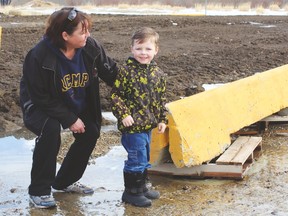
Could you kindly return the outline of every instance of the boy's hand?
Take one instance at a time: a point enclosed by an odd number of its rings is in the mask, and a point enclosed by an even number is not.
[[[158,126],[158,133],[164,133],[164,132],[166,128],[167,127],[165,123],[159,123]]]
[[[123,125],[126,127],[132,126],[134,123],[134,121],[131,115],[128,116],[122,120]]]

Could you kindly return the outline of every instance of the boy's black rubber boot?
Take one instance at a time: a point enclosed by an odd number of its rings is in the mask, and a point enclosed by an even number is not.
[[[147,170],[146,168],[145,171],[143,173],[143,178],[145,182],[143,190],[144,196],[149,199],[159,199],[160,197],[160,192],[155,190],[151,189],[152,185],[150,185],[151,183],[149,181]]]
[[[152,204],[151,200],[144,196],[143,192],[136,192],[136,193],[131,191],[131,190],[125,188],[125,191],[123,192],[122,199],[123,202],[131,204],[138,207],[148,207],[152,205]]]
[[[145,197],[149,199],[159,199],[160,197],[160,192],[159,192],[155,190],[149,189],[146,187],[145,187],[143,192]]]
[[[122,200],[123,202],[131,204],[138,207],[148,207],[152,205],[152,204],[151,200],[144,196],[144,190],[145,182],[143,179],[143,173],[130,173],[124,172],[124,179],[125,189],[122,195]]]

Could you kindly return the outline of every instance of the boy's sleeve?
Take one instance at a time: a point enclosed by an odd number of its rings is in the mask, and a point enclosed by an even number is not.
[[[114,115],[118,120],[122,120],[129,115],[131,115],[130,111],[126,105],[125,102],[125,90],[127,82],[127,74],[124,68],[125,67],[121,67],[120,66],[119,71],[111,91],[111,106],[112,112]]]
[[[166,75],[165,75],[161,77],[161,99],[160,97],[161,102],[160,113],[160,117],[159,121],[160,123],[164,123],[166,124],[168,123],[167,112],[166,106],[165,106],[167,102],[166,93]]]

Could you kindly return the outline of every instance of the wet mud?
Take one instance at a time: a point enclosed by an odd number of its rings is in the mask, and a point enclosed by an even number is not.
[[[162,215],[206,215],[288,215],[288,153],[288,137],[275,134],[272,127],[263,134],[263,151],[261,157],[253,163],[243,180],[205,179],[178,178],[169,176],[151,176],[152,183],[161,193],[161,198],[153,202],[152,208],[136,208],[121,202],[121,196],[123,189],[122,169],[125,153],[118,142],[115,146],[109,141],[109,136],[98,144],[98,149],[94,154],[95,163],[90,164],[82,180],[94,188],[96,192],[91,196],[82,196],[57,192],[55,195],[58,205],[56,209],[44,211],[29,206],[27,191],[34,137],[22,129],[23,125],[19,104],[19,86],[22,64],[27,51],[39,41],[43,34],[46,16],[10,17],[1,14],[0,25],[3,26],[0,59],[0,72],[2,77],[0,83],[0,130],[1,134],[0,145],[0,215]],[[160,33],[160,51],[156,60],[167,74],[167,93],[168,101],[178,100],[182,96],[188,96],[203,91],[202,84],[225,83],[233,81],[286,64],[288,60],[288,17],[277,16],[193,17],[171,16],[131,16],[93,15],[94,24],[91,34],[103,44],[109,54],[118,62],[123,62],[129,55],[130,36],[133,30],[144,25],[154,27]],[[101,82],[102,109],[109,112],[109,89]],[[99,155],[108,142],[110,147]],[[16,134],[19,129],[25,134]]]
[[[183,96],[188,96],[203,91],[202,84],[225,83],[233,81],[286,64],[288,60],[288,16],[208,16],[197,17],[189,16],[154,16],[92,15],[93,23],[91,35],[99,40],[104,46],[108,54],[118,63],[122,63],[130,54],[130,37],[133,31],[142,26],[149,26],[154,28],[160,33],[160,49],[156,58],[157,62],[167,75],[167,94],[168,102],[176,100]],[[0,57],[0,72],[2,76],[0,83],[0,131],[7,131],[14,127],[8,123],[22,126],[22,116],[19,106],[19,83],[22,71],[22,64],[27,53],[43,36],[47,16],[8,16],[1,14],[0,23],[2,27],[2,39]],[[102,110],[110,111],[109,98],[110,89],[105,84],[101,83]]]
[[[287,215],[288,209],[287,193],[288,189],[288,154],[288,144],[287,137],[274,134],[266,134],[263,143],[262,155],[257,159],[247,171],[243,180],[223,179],[195,179],[187,177],[175,177],[163,175],[150,175],[154,187],[162,193],[160,199],[153,201],[152,207],[146,208],[139,208],[120,202],[123,189],[122,167],[127,154],[121,146],[115,146],[105,155],[97,158],[88,167],[81,181],[95,189],[95,194],[88,196],[52,191],[58,205],[57,208],[49,210],[38,210],[29,204],[27,189],[29,182],[29,176],[34,139],[28,140],[11,136],[5,138],[1,138],[0,165],[1,176],[0,181],[0,215],[73,215],[77,216],[86,215],[148,215],[195,215],[199,216],[214,215]]]

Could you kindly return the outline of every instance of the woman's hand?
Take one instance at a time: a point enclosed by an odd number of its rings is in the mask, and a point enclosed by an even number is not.
[[[123,119],[122,122],[125,127],[128,127],[133,125],[134,123],[134,121],[131,115],[129,115]]]
[[[84,133],[85,131],[85,126],[81,119],[79,118],[78,118],[75,123],[70,126],[69,129],[74,133]]]

